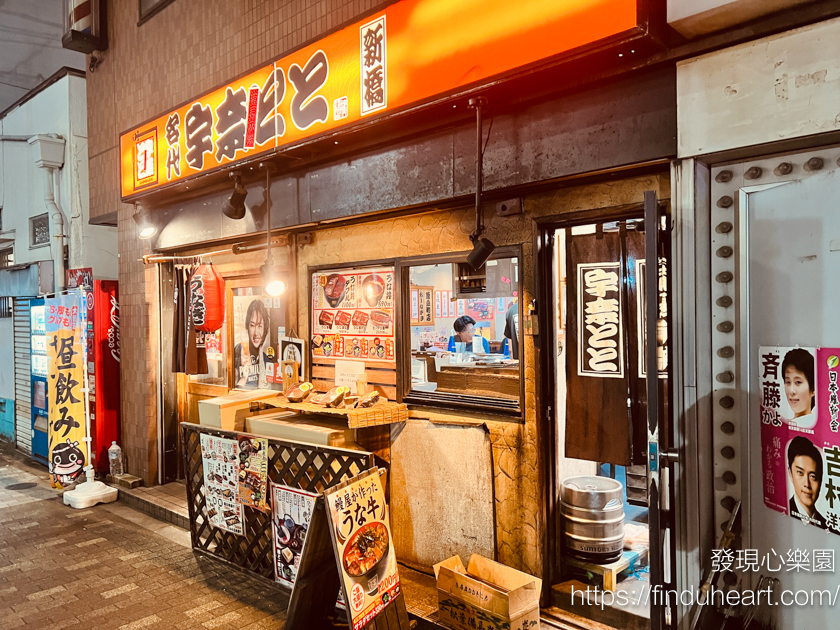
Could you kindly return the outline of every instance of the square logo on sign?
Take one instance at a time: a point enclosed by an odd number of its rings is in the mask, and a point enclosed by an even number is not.
[[[378,18],[360,27],[360,79],[361,101],[361,114],[365,115],[387,108],[387,55],[386,20],[384,14]]]
[[[334,120],[341,120],[347,118],[349,113],[348,100],[348,96],[338,98],[334,99],[333,104],[333,114]]]
[[[144,133],[135,135],[135,188],[139,188],[157,183],[157,167],[156,163],[157,159],[156,149],[157,143],[157,127]]]

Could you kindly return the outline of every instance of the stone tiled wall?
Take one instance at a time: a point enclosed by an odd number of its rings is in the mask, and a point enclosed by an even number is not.
[[[119,233],[122,346],[122,438],[128,471],[143,478],[147,485],[154,482],[157,470],[156,349],[157,341],[155,270],[139,262],[145,247],[137,238],[132,207],[119,202],[119,133],[269,61],[382,4],[379,0],[321,0],[315,3],[290,0],[176,0],[139,27],[138,2],[108,2],[109,47],[94,72],[87,72],[90,176],[90,214],[93,221],[117,213]]]

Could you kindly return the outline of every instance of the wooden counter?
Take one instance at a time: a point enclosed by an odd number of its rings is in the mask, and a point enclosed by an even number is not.
[[[479,366],[472,364],[449,364],[441,367],[437,374],[437,391],[484,396],[493,396],[512,399],[520,399],[520,370],[519,365]]]

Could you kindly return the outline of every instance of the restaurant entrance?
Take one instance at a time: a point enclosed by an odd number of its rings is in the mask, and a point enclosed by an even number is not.
[[[669,280],[670,256],[668,207],[657,202],[654,193],[645,193],[645,203],[580,213],[542,223],[538,247],[542,310],[538,320],[546,343],[541,350],[541,368],[547,385],[545,414],[546,504],[549,526],[556,534],[547,541],[547,579],[551,582],[551,605],[620,628],[665,628],[666,610],[643,595],[657,584],[664,588],[674,574],[673,527],[667,507],[672,499],[667,466],[660,469],[658,452],[670,449],[673,442],[670,408]],[[656,339],[650,348],[647,339]]]

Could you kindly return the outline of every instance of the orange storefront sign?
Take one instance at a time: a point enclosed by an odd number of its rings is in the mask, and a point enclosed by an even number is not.
[[[132,130],[121,135],[121,189],[123,198],[262,154],[388,111],[393,111],[627,31],[637,26],[637,0],[403,0]]]

